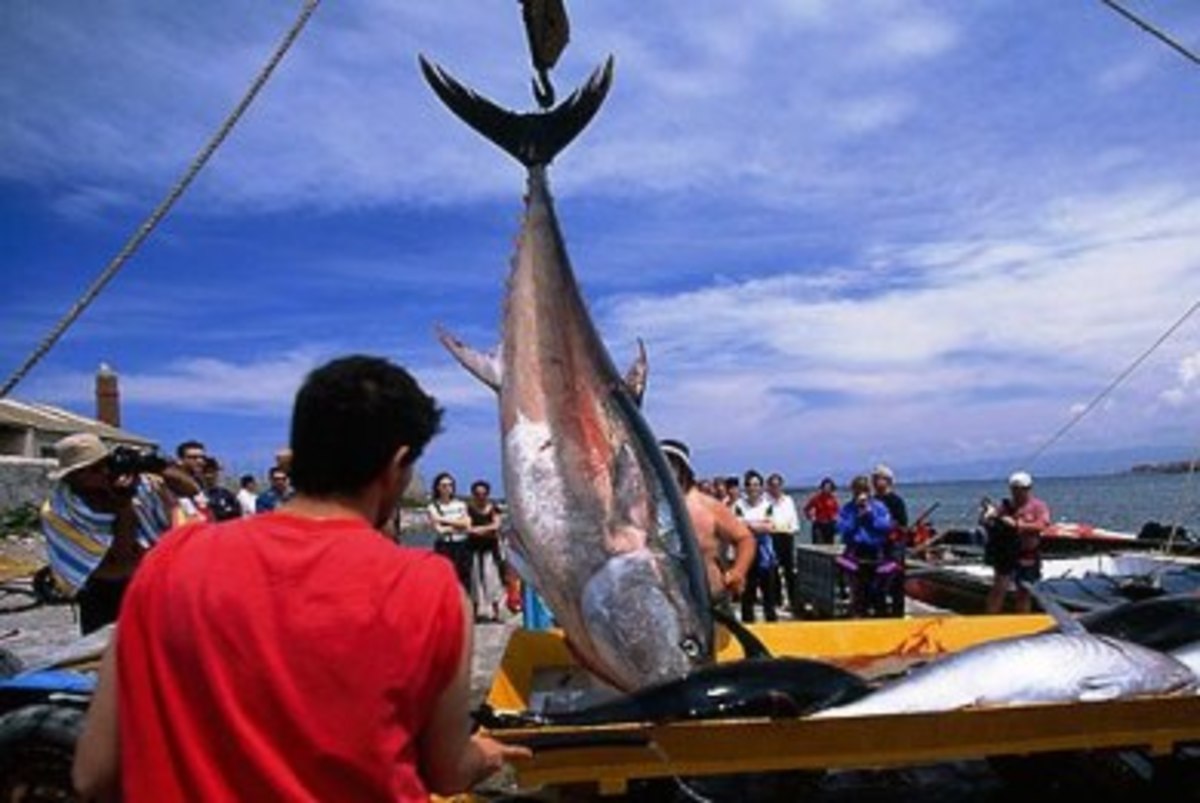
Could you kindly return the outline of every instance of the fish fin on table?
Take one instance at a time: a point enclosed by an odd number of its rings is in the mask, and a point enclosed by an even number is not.
[[[1027,589],[1045,613],[1053,618],[1059,631],[1068,635],[1086,635],[1088,631],[1084,625],[1048,594],[1041,590],[1036,583],[1032,584],[1020,583],[1023,587]]]
[[[713,605],[712,610],[713,619],[725,627],[737,641],[743,651],[745,658],[770,658],[774,657],[765,644],[731,613],[723,607]]]

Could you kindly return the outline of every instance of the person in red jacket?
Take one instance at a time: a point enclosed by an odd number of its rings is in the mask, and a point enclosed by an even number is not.
[[[824,477],[821,482],[818,491],[808,498],[803,508],[803,514],[807,520],[811,522],[812,540],[813,544],[833,544],[837,533],[837,519],[840,508],[840,503],[835,493],[836,485],[830,477]]]
[[[351,356],[333,361],[309,374],[296,398],[291,428],[292,480],[298,494],[275,511],[218,523],[194,522],[169,532],[142,563],[126,596],[77,748],[73,777],[83,799],[138,801],[428,801],[430,794],[458,794],[499,769],[505,760],[530,753],[471,732],[468,702],[473,613],[449,561],[431,551],[399,547],[380,532],[411,479],[417,457],[440,427],[442,411],[405,370],[379,357]]]

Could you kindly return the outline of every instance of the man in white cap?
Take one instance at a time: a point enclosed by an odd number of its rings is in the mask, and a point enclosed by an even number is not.
[[[1015,606],[1018,613],[1029,613],[1033,609],[1029,586],[1041,578],[1040,540],[1042,532],[1050,523],[1049,507],[1032,493],[1033,479],[1027,471],[1016,471],[1008,479],[1010,496],[998,506],[986,506],[981,516],[981,523],[989,535],[985,549],[985,561],[994,568],[993,582],[987,597],[986,610],[990,615],[1002,612],[1008,589],[1015,583]]]
[[[62,438],[54,445],[59,466],[47,475],[55,483],[40,512],[41,527],[46,539],[50,567],[57,586],[73,597],[79,608],[81,633],[86,634],[116,620],[124,592],[144,552],[176,522],[177,498],[160,482],[150,482],[132,466],[125,469],[99,437],[92,433],[79,433]]]
[[[745,581],[756,556],[756,544],[753,534],[744,522],[736,516],[730,508],[717,499],[701,491],[697,485],[688,447],[680,441],[669,439],[660,442],[660,446],[675,476],[683,495],[704,562],[714,606],[719,606],[732,616],[732,598],[744,591]],[[734,553],[733,564],[727,565],[722,559],[722,547],[729,547]]]

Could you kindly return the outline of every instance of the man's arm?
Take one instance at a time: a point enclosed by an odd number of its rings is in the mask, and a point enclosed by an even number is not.
[[[421,776],[431,792],[441,795],[457,794],[468,790],[500,769],[506,760],[532,756],[528,748],[509,746],[487,736],[470,734],[470,670],[473,647],[473,613],[466,595],[460,593],[464,636],[461,654],[453,678],[434,706],[434,713],[428,726],[419,741],[419,759]]]
[[[89,705],[82,733],[77,744],[72,770],[72,781],[83,802],[119,800],[120,786],[120,748],[118,736],[116,630],[114,629],[102,659],[96,688]]]
[[[755,559],[756,543],[752,532],[743,520],[739,518],[727,507],[714,498],[708,505],[714,517],[715,533],[719,541],[733,546],[735,550],[734,564],[724,573],[723,580],[726,587],[735,594],[740,594],[744,588],[745,580]]]

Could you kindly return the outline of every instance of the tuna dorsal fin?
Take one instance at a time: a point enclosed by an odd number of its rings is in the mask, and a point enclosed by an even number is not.
[[[1059,631],[1068,635],[1085,635],[1089,632],[1080,621],[1073,616],[1061,605],[1047,594],[1037,588],[1036,584],[1023,584],[1030,593],[1037,601],[1042,610],[1054,619]]]
[[[527,167],[549,164],[588,124],[600,107],[611,85],[614,61],[611,56],[593,72],[586,83],[560,104],[548,112],[518,113],[503,108],[460,83],[437,64],[419,55],[420,67],[427,82],[447,107],[464,122],[503,149]]]
[[[649,368],[646,350],[642,338],[637,339],[638,353],[625,375],[624,380],[626,386],[634,400],[640,408],[643,399],[647,381]]]
[[[438,326],[436,331],[438,339],[465,369],[494,391],[499,392],[502,379],[502,371],[500,362],[494,354],[487,354],[474,350],[442,327]]]

